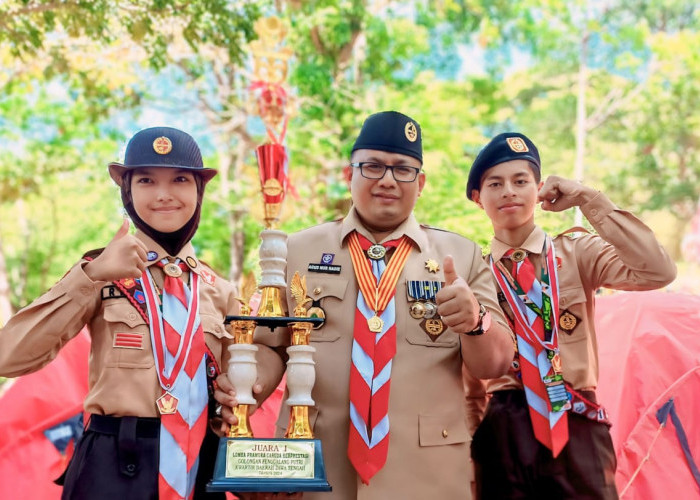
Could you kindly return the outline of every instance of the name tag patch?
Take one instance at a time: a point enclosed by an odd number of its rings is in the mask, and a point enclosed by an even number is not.
[[[317,263],[309,263],[307,270],[310,272],[332,274],[340,274],[341,270],[341,266],[337,265]]]

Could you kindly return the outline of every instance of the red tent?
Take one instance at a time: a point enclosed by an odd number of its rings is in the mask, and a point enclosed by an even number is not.
[[[613,425],[611,431],[618,458],[617,485],[622,499],[631,500],[700,498],[700,370],[700,296],[655,291],[648,292],[623,293],[597,298],[596,327],[599,343],[600,369],[599,398],[609,411]]]

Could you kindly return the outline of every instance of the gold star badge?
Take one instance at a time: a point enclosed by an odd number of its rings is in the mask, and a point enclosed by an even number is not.
[[[438,262],[433,259],[428,259],[425,263],[425,268],[429,270],[429,272],[435,273],[439,270],[439,266]]]

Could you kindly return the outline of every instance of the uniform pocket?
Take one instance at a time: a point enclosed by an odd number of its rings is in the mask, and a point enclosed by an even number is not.
[[[103,317],[105,321],[105,325],[110,334],[110,345],[104,348],[112,350],[108,359],[107,366],[116,366],[122,368],[151,368],[155,363],[152,351],[149,325],[136,309],[125,300],[110,300],[111,304],[106,305],[103,310]]]
[[[326,320],[336,321],[347,321],[347,319],[336,317],[333,315],[338,308],[345,297],[348,285],[348,280],[340,278],[331,277],[323,275],[316,276],[312,275],[307,276],[307,294],[313,301],[313,305],[322,308],[326,315]],[[327,328],[325,323],[321,328],[312,330],[310,337],[310,342],[330,342],[337,341],[340,337],[340,328]]]
[[[436,446],[466,443],[468,439],[468,433],[466,427],[464,413],[455,409],[454,411],[440,414],[419,414],[419,442],[420,446]]]

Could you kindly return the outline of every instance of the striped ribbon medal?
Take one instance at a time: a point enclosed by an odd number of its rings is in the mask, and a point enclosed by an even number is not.
[[[356,231],[349,236],[349,249],[359,288],[355,317],[350,380],[350,430],[348,448],[348,457],[365,485],[384,466],[387,457],[389,438],[389,420],[388,415],[391,367],[396,348],[395,302],[396,284],[412,249],[410,241],[405,235],[397,242],[385,243],[385,246],[397,246],[387,266],[382,259],[368,260],[362,251],[372,244]]]
[[[541,281],[536,279],[534,267],[528,258],[514,260],[515,268],[512,276],[501,262],[496,263],[491,256],[490,267],[514,314],[520,367],[534,433],[537,440],[552,451],[554,458],[558,455],[568,441],[568,424],[566,411],[571,407],[561,371],[561,363],[558,347],[558,329],[556,318],[559,308],[558,280],[555,250],[550,238],[546,236],[543,252],[546,258]],[[511,249],[505,257],[514,253]]]
[[[159,464],[159,500],[192,498],[198,465],[198,455],[206,430],[208,401],[206,367],[206,347],[199,315],[199,275],[191,273],[191,291],[179,276],[188,267],[181,262],[170,263],[167,258],[156,264],[164,269],[165,275],[161,304],[158,298],[157,289],[149,269],[144,272],[141,279],[146,299],[154,358],[158,377],[163,393],[156,402],[161,418]]]

